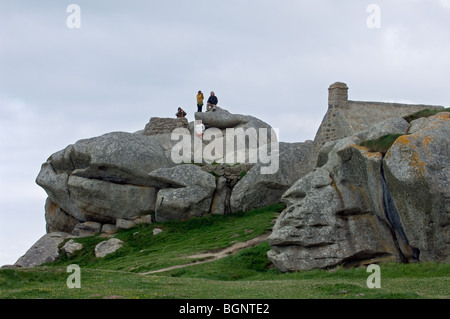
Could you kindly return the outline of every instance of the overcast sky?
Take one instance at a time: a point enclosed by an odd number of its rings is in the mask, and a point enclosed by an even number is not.
[[[327,109],[327,88],[336,81],[346,82],[349,87],[349,99],[356,100],[407,102],[450,106],[450,0],[397,0],[393,1],[335,0],[141,0],[125,1],[97,0],[43,1],[0,0],[0,265],[12,264],[45,233],[44,206],[46,193],[34,183],[42,163],[53,153],[79,140],[114,131],[134,132],[143,128],[151,117],[173,117],[178,106],[184,107],[191,121],[196,110],[195,96],[198,90],[208,93],[213,89],[219,99],[219,105],[233,113],[252,115],[279,129],[280,139],[287,142],[301,142],[313,138]],[[68,28],[67,19],[73,12],[66,12],[67,5],[77,3],[80,9],[80,28]],[[372,10],[374,3],[380,12]]]

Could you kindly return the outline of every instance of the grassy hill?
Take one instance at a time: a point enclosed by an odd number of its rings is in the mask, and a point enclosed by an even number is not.
[[[450,294],[450,264],[423,263],[411,264],[381,264],[381,289],[369,289],[366,284],[369,274],[364,267],[347,269],[340,268],[289,273],[282,273],[272,266],[265,254],[271,247],[264,241],[255,246],[242,249],[223,258],[209,262],[210,256],[197,254],[218,252],[239,242],[243,243],[269,232],[277,215],[282,211],[283,205],[278,204],[246,213],[223,216],[213,215],[181,222],[156,223],[117,232],[114,236],[125,242],[124,246],[116,252],[103,258],[95,258],[94,245],[106,239],[98,236],[76,239],[85,247],[71,258],[63,256],[53,264],[27,269],[0,269],[0,298],[84,298],[91,299],[116,298],[272,298],[449,298]],[[66,270],[69,264],[78,264],[81,269],[81,288],[69,289],[65,283],[69,275]],[[177,265],[181,268],[149,274],[154,271]],[[164,231],[153,237],[153,230],[156,226]]]

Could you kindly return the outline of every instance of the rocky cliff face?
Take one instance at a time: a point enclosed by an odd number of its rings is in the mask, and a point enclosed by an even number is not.
[[[269,240],[271,247],[267,257],[282,271],[332,267],[341,264],[356,264],[381,260],[412,261],[431,260],[448,262],[450,241],[449,192],[449,112],[407,123],[402,117],[426,106],[421,105],[411,106],[348,101],[346,84],[336,83],[330,87],[329,109],[314,141],[287,143],[277,141],[273,130],[268,124],[252,116],[233,114],[220,108],[213,112],[195,114],[196,120],[201,120],[207,129],[201,141],[196,137],[194,125],[185,119],[152,118],[143,130],[135,133],[115,132],[77,142],[50,156],[43,165],[36,181],[49,194],[44,207],[48,233],[17,262],[17,266],[33,266],[57,258],[59,244],[65,239],[99,232],[110,233],[117,228],[126,228],[142,222],[182,220],[207,214],[225,214],[257,208],[282,201],[288,205],[277,221]],[[360,146],[362,141],[376,138],[389,133],[401,134],[385,155]],[[228,130],[247,133],[241,141],[227,135]],[[173,157],[181,151],[187,162],[176,162]],[[190,146],[187,150],[179,144],[180,138]],[[275,169],[269,174],[262,173],[272,164]],[[364,131],[371,119],[377,124]],[[356,115],[358,105],[366,116]],[[267,132],[267,135],[253,136],[253,132]],[[196,144],[201,149],[200,156],[195,151]],[[250,160],[257,155],[258,161]]]
[[[398,138],[386,154],[384,162],[386,182],[392,194],[392,199],[399,213],[400,222],[404,229],[404,235],[410,246],[417,250],[421,261],[450,261],[450,189],[449,185],[450,175],[450,148],[449,144],[450,136],[450,113],[442,112],[435,116],[420,119],[412,122],[408,135],[404,135]]]
[[[449,186],[449,161],[450,113],[444,112],[435,116],[414,121],[410,125],[401,118],[391,120],[349,137],[325,144],[322,148],[317,168],[296,182],[283,194],[282,200],[288,205],[278,219],[268,240],[271,246],[268,257],[281,271],[290,271],[374,262],[382,260],[410,261],[450,261]],[[386,134],[386,127],[389,133],[404,134],[397,138],[384,157],[380,152],[371,152],[360,144],[363,139],[374,138]]]

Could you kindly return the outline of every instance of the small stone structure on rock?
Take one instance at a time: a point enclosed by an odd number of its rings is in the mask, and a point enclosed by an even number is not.
[[[177,119],[168,118],[152,117],[146,125],[142,134],[150,136],[168,133],[172,133],[173,130],[177,128],[190,128],[188,123],[187,118],[183,117],[184,118],[175,118]]]

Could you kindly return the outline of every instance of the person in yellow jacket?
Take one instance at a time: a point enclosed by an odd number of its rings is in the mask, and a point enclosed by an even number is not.
[[[196,97],[197,97],[197,108],[198,108],[197,112],[202,112],[202,109],[204,97],[202,92],[200,91],[198,91],[198,93]]]

